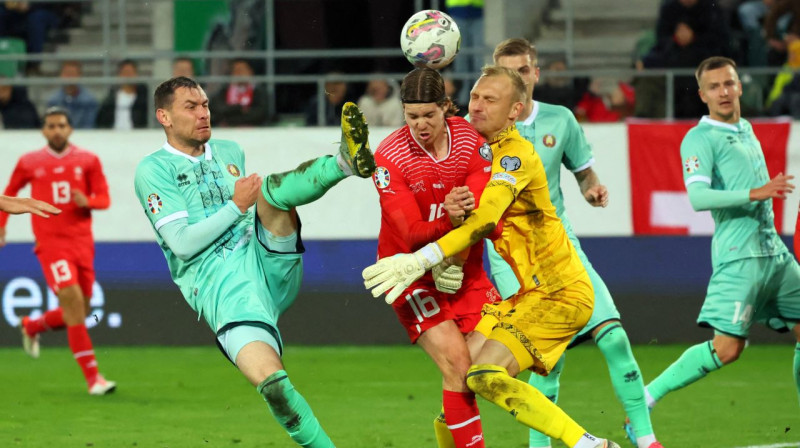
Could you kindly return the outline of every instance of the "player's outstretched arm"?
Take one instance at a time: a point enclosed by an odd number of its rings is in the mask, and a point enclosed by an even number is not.
[[[16,214],[31,213],[46,218],[50,216],[47,214],[59,214],[61,210],[45,202],[30,198],[22,198],[0,195],[0,210],[12,214]]]
[[[770,198],[781,199],[785,200],[788,194],[792,192],[796,185],[790,182],[795,177],[791,175],[786,175],[780,173],[763,186],[759,188],[750,190],[749,197],[750,201],[762,201]]]
[[[362,271],[365,287],[372,290],[373,297],[377,297],[388,291],[385,299],[387,304],[392,304],[402,292],[434,266],[444,261],[444,255],[437,243],[430,243],[412,254],[400,254],[390,257],[385,257]]]

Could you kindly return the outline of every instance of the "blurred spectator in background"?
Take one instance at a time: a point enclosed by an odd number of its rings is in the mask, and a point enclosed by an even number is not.
[[[399,96],[399,87],[395,81],[390,79],[372,79],[367,85],[365,94],[361,96],[358,102],[358,106],[361,110],[370,126],[401,127],[404,123],[404,117],[403,106]]]
[[[6,1],[0,3],[0,37],[18,37],[25,40],[28,54],[38,54],[42,52],[49,30],[58,26],[61,21],[57,12],[58,2],[51,2]],[[26,71],[28,75],[36,75],[40,73],[40,61],[28,61]]]
[[[129,130],[135,128],[143,128],[147,126],[147,98],[148,94],[146,85],[142,84],[125,83],[121,85],[112,87],[100,107],[96,121],[96,128],[112,128],[116,130]],[[134,78],[138,76],[137,64],[132,60],[123,60],[118,65],[118,78]]]
[[[797,75],[800,70],[800,40],[795,40],[788,45],[788,59],[781,71],[776,77],[765,104],[767,110],[767,114],[771,116],[786,115],[790,115],[796,119],[800,119],[800,79]]]
[[[348,87],[347,83],[339,80],[331,79],[325,83],[324,87],[325,105],[324,103],[325,115],[325,122],[320,124],[326,126],[339,126],[341,122],[341,111],[343,104],[349,100]],[[318,125],[318,95],[315,93],[307,102],[305,110],[306,125]],[[328,74],[328,77],[334,77],[342,73],[333,72]]]
[[[193,79],[195,76],[194,63],[191,58],[181,57],[174,60],[172,66],[172,77],[177,77],[181,76],[191,78]]]
[[[632,115],[635,102],[635,97],[633,87],[626,83],[611,79],[602,79],[596,78],[591,81],[588,89],[574,108],[574,113],[579,122],[615,122]]]
[[[484,63],[484,0],[445,0],[446,11],[457,23],[461,36],[461,53],[453,62],[454,71],[459,74],[468,73],[474,74],[476,80]],[[454,98],[458,103],[467,104],[469,100],[470,89],[461,89],[458,98]]]
[[[87,89],[76,83],[62,86],[59,90],[53,92],[47,102],[47,108],[57,106],[66,109],[70,114],[73,128],[80,129],[90,129],[94,127],[98,109],[98,101]],[[77,61],[65,61],[62,65],[59,78],[77,81],[82,75],[81,63]]]
[[[573,111],[578,99],[573,79],[565,76],[553,76],[552,73],[568,70],[565,61],[556,59],[549,62],[542,73],[541,80],[536,86],[536,95],[537,101],[564,106]]]
[[[255,74],[249,62],[244,59],[235,59],[232,64],[230,76],[246,78],[235,81],[225,86],[210,98],[210,107],[213,112],[212,121],[215,126],[229,127],[250,126],[258,126],[265,125],[267,121],[267,92],[263,86],[254,84],[249,79]]]
[[[730,52],[728,43],[729,33],[721,12],[713,0],[666,0],[662,3],[659,13],[656,30],[656,44],[643,60],[637,62],[637,68],[694,68],[703,60],[711,56],[728,56]],[[696,81],[693,76],[680,76],[675,78],[674,101],[675,118],[695,118],[705,113],[706,109],[698,95]],[[647,111],[651,112],[663,110],[663,106],[650,103],[663,101],[664,79],[650,77],[637,79],[636,88],[647,93],[643,95],[637,95],[640,103],[643,101],[649,104],[637,104],[637,116],[650,116]]]
[[[4,78],[0,76],[0,112],[4,129],[35,129],[39,128],[40,121],[36,109],[29,99],[25,87],[14,87],[9,84],[3,83]]]
[[[790,43],[796,40],[800,39],[800,0],[770,0],[764,3],[769,3],[769,8],[764,18],[763,33],[767,41],[769,50],[767,56],[767,63],[770,65],[781,65],[787,58],[787,48]]]
[[[458,110],[455,115],[458,116],[463,117],[467,115],[468,111],[468,107],[462,104],[457,101],[458,94],[461,89],[461,82],[455,80],[447,76],[443,76],[445,92],[446,96],[450,98],[452,103]]]

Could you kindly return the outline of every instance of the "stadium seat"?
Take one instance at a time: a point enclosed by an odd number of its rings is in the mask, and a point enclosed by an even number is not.
[[[22,54],[26,54],[26,45],[24,40],[16,38],[0,38],[0,55]],[[9,77],[15,77],[24,70],[25,61],[0,60],[0,76]]]

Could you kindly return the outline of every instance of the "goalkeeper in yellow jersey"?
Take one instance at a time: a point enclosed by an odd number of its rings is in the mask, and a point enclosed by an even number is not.
[[[391,304],[405,288],[446,257],[456,254],[487,236],[502,222],[501,236],[494,242],[497,252],[509,263],[521,285],[519,292],[500,305],[485,305],[483,318],[476,329],[488,337],[468,373],[467,384],[470,389],[509,412],[520,422],[551,437],[560,439],[570,448],[619,448],[616,443],[592,436],[535,388],[514,378],[522,370],[531,368],[536,374],[547,375],[559,359],[574,335],[588,322],[593,310],[594,294],[590,280],[550,201],[545,170],[531,143],[519,135],[514,124],[523,108],[526,95],[525,83],[516,71],[497,66],[487,66],[471,92],[469,112],[473,126],[490,142],[492,153],[492,176],[483,193],[478,208],[473,211],[460,227],[414,253],[384,258],[363,271],[365,285],[376,297],[387,291],[386,301]]]

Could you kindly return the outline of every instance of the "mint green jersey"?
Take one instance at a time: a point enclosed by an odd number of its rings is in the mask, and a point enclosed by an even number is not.
[[[171,251],[158,232],[161,227],[171,222],[184,218],[192,225],[211,216],[231,201],[235,182],[244,176],[245,157],[241,149],[234,141],[210,140],[206,145],[205,153],[197,159],[179,151],[168,144],[143,159],[138,166],[135,175],[135,188],[136,194],[155,231],[157,240],[164,253],[173,279],[192,308],[199,313],[204,314],[212,328],[217,331],[215,317],[217,304],[211,304],[217,300],[214,296],[220,292],[220,284],[232,275],[231,271],[241,270],[241,264],[233,260],[244,256],[245,249],[253,235],[254,215],[251,210],[246,213],[204,250],[188,260],[181,260]]]
[[[742,118],[736,125],[717,121],[704,116],[696,126],[691,129],[683,139],[680,152],[683,163],[684,182],[687,187],[694,182],[707,183],[713,190],[746,191],[763,186],[770,180],[763,151],[748,121]],[[712,241],[712,265],[716,267],[723,263],[745,258],[777,255],[788,251],[775,229],[772,201],[770,200],[750,202],[742,206],[712,209],[711,213],[716,225]]]
[[[571,240],[576,241],[572,227],[566,214],[561,187],[561,164],[574,173],[582,171],[592,166],[595,160],[590,146],[586,140],[582,129],[571,111],[565,107],[534,101],[532,111],[527,119],[516,123],[519,133],[526,139],[532,143],[544,166],[546,172],[550,198]]]

